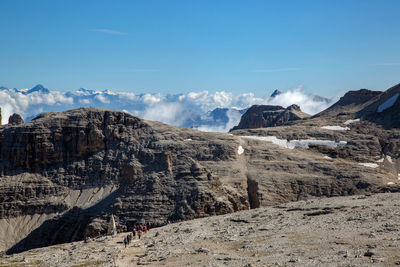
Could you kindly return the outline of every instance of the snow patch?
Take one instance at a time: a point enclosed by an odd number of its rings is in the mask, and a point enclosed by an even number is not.
[[[397,101],[399,94],[400,93],[397,93],[395,94],[391,97],[378,107],[377,112],[381,112],[389,108]]]
[[[388,182],[387,185],[394,185],[396,183],[392,182]]]
[[[241,137],[245,138],[264,141],[270,142],[284,148],[293,149],[297,147],[301,148],[308,149],[310,145],[319,146],[319,145],[323,146],[327,146],[333,148],[337,148],[335,147],[346,145],[347,143],[346,141],[334,142],[336,141],[326,140],[305,139],[303,140],[292,140],[288,141],[283,139],[279,139],[275,136],[267,136],[263,137],[259,136],[243,136]]]
[[[244,151],[243,147],[241,146],[239,146],[238,149],[238,154],[241,155]]]
[[[391,163],[393,163],[393,161],[390,155],[389,157],[387,154],[386,159]]]
[[[250,139],[263,141],[270,142],[274,144],[284,148],[288,148],[292,149],[295,147],[289,147],[289,143],[288,141],[283,139],[279,139],[275,136],[264,136],[266,137],[258,136],[241,136],[244,138]]]
[[[333,126],[323,126],[320,128],[324,129],[337,131],[344,130],[350,130],[350,128],[349,127]]]
[[[398,175],[398,180],[400,180],[400,172]]]
[[[375,162],[382,163],[384,162],[384,158],[382,158],[378,160]]]
[[[355,119],[351,120],[347,120],[346,122],[343,123],[346,125],[352,124],[353,123],[358,122],[361,120],[359,119]]]
[[[192,139],[188,138],[190,139],[184,139],[184,141],[192,141]]]
[[[360,165],[371,168],[377,168],[379,165],[375,163],[357,163]]]
[[[330,159],[328,160],[332,159],[332,158],[326,155],[322,158],[326,159]]]

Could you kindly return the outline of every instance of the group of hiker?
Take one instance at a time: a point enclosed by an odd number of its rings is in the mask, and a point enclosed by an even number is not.
[[[132,231],[125,237],[124,238],[123,242],[124,242],[125,247],[130,244],[131,241],[136,238],[137,235],[138,239],[141,239],[142,234],[147,232],[149,230],[150,226],[150,224],[142,224],[136,225],[136,224],[132,227]]]

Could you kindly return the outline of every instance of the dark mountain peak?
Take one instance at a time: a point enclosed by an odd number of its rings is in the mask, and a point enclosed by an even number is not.
[[[277,89],[275,90],[274,91],[271,95],[270,97],[276,97],[276,96],[281,94],[282,92]]]
[[[25,94],[29,94],[34,92],[38,92],[47,94],[50,93],[50,90],[44,87],[43,85],[39,84],[37,85],[31,89],[26,92]]]
[[[293,104],[289,106],[288,105],[287,110],[291,111],[295,111],[293,110],[297,111],[301,111],[300,106],[296,105],[297,104]]]

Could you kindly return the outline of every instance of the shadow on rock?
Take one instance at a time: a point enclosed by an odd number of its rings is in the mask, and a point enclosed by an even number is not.
[[[116,190],[101,201],[94,205],[86,209],[75,207],[63,214],[55,217],[46,221],[40,226],[33,231],[26,237],[5,252],[11,254],[23,252],[32,249],[53,245],[81,240],[84,238],[85,232],[88,225],[92,220],[95,217],[101,216],[104,211],[110,209],[115,200],[120,194],[119,190]]]

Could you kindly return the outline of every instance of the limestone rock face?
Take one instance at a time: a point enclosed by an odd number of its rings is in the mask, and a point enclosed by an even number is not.
[[[15,113],[11,115],[8,120],[8,124],[16,125],[23,124],[24,122],[24,121],[20,115]]]
[[[82,108],[58,113],[46,113],[25,124],[0,126],[0,249],[11,253],[49,245],[83,239],[85,235],[96,236],[107,232],[109,218],[113,213],[119,231],[126,230],[134,224],[145,221],[158,225],[168,220],[177,221],[228,213],[236,211],[315,197],[349,195],[374,191],[390,182],[397,181],[398,165],[400,132],[384,130],[367,121],[351,124],[348,130],[337,131],[321,128],[328,121],[327,117],[292,121],[292,126],[279,126],[256,129],[240,129],[230,133],[207,133],[143,120],[123,112],[91,108]],[[347,145],[325,146],[314,142],[307,147],[283,147],[268,141],[256,140],[243,136],[276,137],[282,143],[306,139],[329,141]],[[266,113],[266,119],[278,123],[286,123],[294,113],[300,112],[297,105],[286,108],[272,107]],[[331,117],[329,123],[343,122],[351,117]],[[375,163],[372,168],[359,163]]]
[[[400,83],[374,98],[372,103],[369,101],[367,106],[357,112],[357,115],[362,118],[380,125],[387,129],[396,128],[400,128]]]
[[[359,89],[361,90],[349,91],[334,104],[325,110],[314,116],[315,117],[319,117],[323,116],[328,117],[332,117],[342,113],[351,114],[356,112],[360,110],[367,105],[377,97],[379,97],[382,93],[382,91],[374,91],[366,89]]]
[[[174,127],[159,123],[145,121],[122,112],[96,109],[78,109],[60,113],[46,113],[31,121],[22,125],[7,125],[0,128],[0,219],[7,223],[13,218],[23,220],[27,215],[44,214],[53,215],[52,219],[47,220],[9,251],[14,252],[45,245],[82,239],[84,235],[98,235],[105,231],[110,214],[114,214],[120,228],[130,226],[141,221],[149,221],[156,225],[168,220],[174,221],[227,213],[249,208],[249,203],[247,199],[246,178],[237,164],[237,149],[240,139],[224,134],[207,134],[192,130]],[[231,183],[221,182],[229,178]],[[6,236],[0,238],[6,242]],[[9,248],[9,242],[4,247]]]
[[[238,126],[236,126],[231,130],[243,129],[247,129],[269,127],[283,125],[289,122],[302,119],[310,116],[302,111],[298,105],[293,104],[285,109],[281,106],[261,105],[254,105],[248,109],[244,115],[242,115],[241,119]]]

